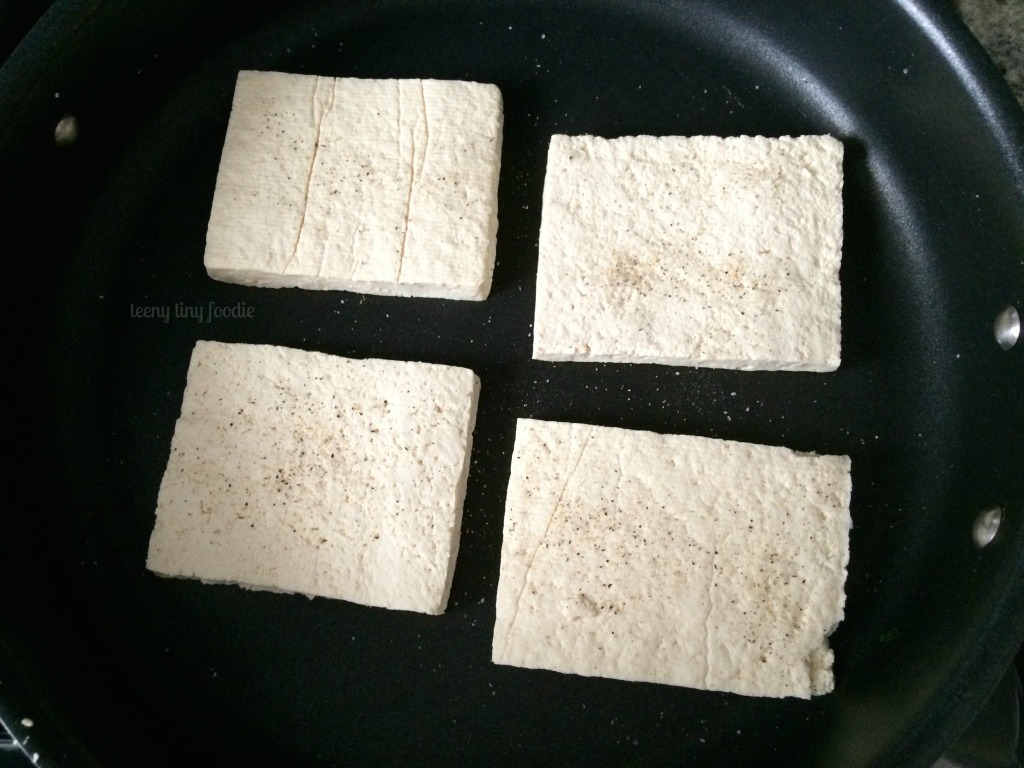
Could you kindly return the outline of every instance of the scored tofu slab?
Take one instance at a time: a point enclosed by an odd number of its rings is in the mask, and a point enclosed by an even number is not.
[[[780,137],[630,137],[615,139],[556,135],[551,139],[544,187],[534,330],[534,359],[650,363],[745,369],[831,371],[840,365],[840,265],[842,238],[842,142],[828,136]]]
[[[160,488],[146,567],[160,574],[341,599],[372,606],[438,614],[446,608],[457,553],[479,384],[472,370],[447,366],[371,359],[357,360],[279,347],[198,341],[192,355],[180,417],[175,426],[170,457]]]
[[[667,435],[605,427],[522,419],[518,422],[506,506],[492,655],[499,664],[760,696],[805,698],[833,690],[832,653],[826,639],[843,617],[850,517],[851,474],[848,457],[801,454],[781,448],[682,435]]]
[[[494,263],[497,225],[497,192],[502,134],[502,99],[497,86],[468,82],[425,80],[378,80],[242,71],[238,77],[208,225],[205,265],[211,278],[256,286],[340,289],[376,294],[482,300],[489,292]]]

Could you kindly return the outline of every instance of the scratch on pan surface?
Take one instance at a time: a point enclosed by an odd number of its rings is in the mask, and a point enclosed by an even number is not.
[[[14,732],[2,717],[0,719],[0,728],[10,735],[11,739],[11,747],[21,752],[27,760],[36,766],[40,766],[40,754],[37,752],[30,753],[26,747],[30,737],[26,737],[24,741],[19,740],[14,734]],[[24,718],[21,723],[27,728],[34,727],[34,722],[28,718]]]

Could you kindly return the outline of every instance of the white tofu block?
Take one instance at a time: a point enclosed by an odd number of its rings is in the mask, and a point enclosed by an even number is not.
[[[198,341],[193,353],[180,416],[175,427],[170,457],[160,488],[146,567],[159,574],[340,599],[374,606],[440,615],[446,607],[457,554],[479,384],[473,371],[448,366],[371,359],[357,360],[279,347]]]
[[[799,454],[788,449],[680,435],[668,435],[578,424],[519,420],[506,505],[492,657],[499,664],[760,696],[806,698],[833,690],[833,654],[826,639],[843,617],[850,517],[851,474],[848,457]]]
[[[651,363],[744,369],[830,371],[840,365],[840,265],[842,238],[842,143],[828,136],[783,137],[633,137],[614,139],[555,135],[551,141],[544,189],[534,330],[534,359]]]
[[[256,286],[347,290],[375,294],[483,300],[490,291],[497,227],[497,193],[502,135],[502,99],[497,86],[465,82],[425,80],[372,80],[244,71],[238,77],[208,226],[205,265],[214,279]]]

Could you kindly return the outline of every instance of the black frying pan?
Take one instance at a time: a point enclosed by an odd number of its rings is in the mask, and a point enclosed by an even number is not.
[[[10,479],[3,543],[0,714],[46,765],[192,763],[202,754],[232,764],[928,765],[967,724],[1008,666],[1024,635],[1024,356],[996,345],[991,324],[1004,304],[1024,305],[1024,117],[974,40],[938,0],[616,2],[154,2],[59,2],[0,71],[0,184],[5,223],[0,247],[8,269],[9,417],[22,471]],[[769,700],[493,666],[489,660],[504,497],[515,419],[523,416],[714,436],[852,456],[854,483],[847,617],[835,634],[836,691],[813,701]],[[378,356],[466,365],[479,373],[483,386],[461,547],[449,611],[439,618],[155,577],[143,568],[156,498],[193,344],[199,338],[285,345],[349,356]],[[536,249],[546,145],[554,132],[599,134],[834,134],[846,142],[843,365],[835,374],[751,373],[641,366],[538,363],[530,359]],[[480,304],[235,287],[207,279],[202,264],[205,231],[236,72],[243,67],[348,76],[473,79],[499,85],[506,107],[497,267],[492,296]],[[208,322],[131,318],[131,306],[209,305],[253,307],[253,318]],[[1004,509],[996,540],[981,549],[971,539],[975,517],[994,504]],[[57,147],[53,127],[67,114],[79,121],[77,141]]]

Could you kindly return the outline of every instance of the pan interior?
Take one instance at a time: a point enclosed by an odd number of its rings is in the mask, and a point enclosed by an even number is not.
[[[332,764],[544,760],[566,762],[726,764],[893,765],[910,745],[937,754],[947,736],[930,731],[937,700],[958,691],[957,670],[984,636],[981,625],[997,599],[985,588],[1020,560],[1021,525],[1009,514],[994,548],[980,552],[971,542],[972,514],[994,500],[1021,511],[1020,489],[991,461],[1006,428],[989,402],[1020,396],[1020,358],[1000,357],[986,309],[1010,278],[999,254],[1024,243],[1023,224],[998,201],[1019,199],[998,147],[973,139],[973,163],[936,168],[934,163],[986,119],[921,32],[894,7],[869,15],[851,2],[830,17],[808,0],[768,18],[756,3],[422,4],[416,3],[261,5],[239,20],[190,6],[183,12],[102,9],[82,21],[83,48],[55,51],[36,87],[60,96],[22,112],[43,159],[11,206],[32,236],[54,290],[44,326],[46,412],[35,444],[47,459],[46,510],[24,519],[26,541],[46,542],[47,582],[28,580],[3,641],[31,701],[46,707],[53,735],[104,765],[124,761],[121,713],[96,704],[96,692],[147,711],[129,742],[186,759],[201,736],[222,758]],[[834,635],[837,689],[814,701],[769,700],[498,667],[489,663],[505,489],[516,420],[523,416],[749,441],[852,456],[854,481],[847,617]],[[448,613],[438,618],[155,577],[143,568],[156,498],[195,340],[277,344],[347,356],[418,360],[469,366],[481,377],[482,390],[460,551]],[[844,141],[843,365],[835,374],[755,373],[644,366],[539,363],[530,359],[536,253],[547,142],[553,133],[602,135],[835,135]],[[241,68],[342,76],[468,79],[500,86],[505,107],[497,261],[491,298],[481,303],[402,299],[333,292],[249,289],[208,280],[202,262],[205,232],[235,77]],[[252,308],[244,319],[138,318],[132,308],[238,306]],[[77,116],[81,134],[70,148],[45,145],[35,137],[67,112]],[[991,204],[983,227],[944,197],[951,189],[972,205]],[[995,256],[985,275],[969,269],[968,243]],[[933,126],[936,114],[961,109],[954,125]],[[31,557],[19,550],[8,565],[27,567]],[[61,227],[46,227],[44,213],[60,215]],[[190,17],[205,19],[186,36]]]

